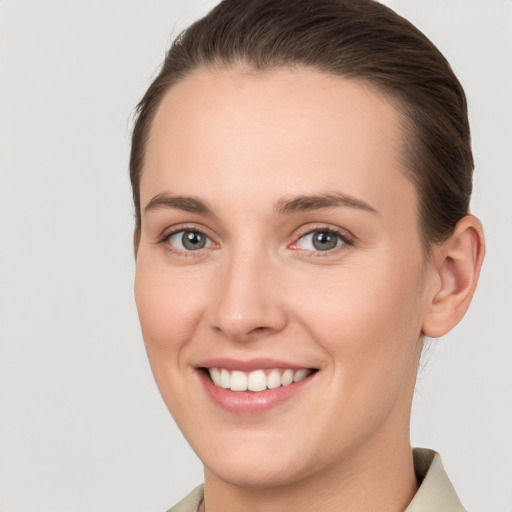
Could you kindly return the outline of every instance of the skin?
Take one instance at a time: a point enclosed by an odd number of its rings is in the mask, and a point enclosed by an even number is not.
[[[281,69],[263,72],[234,68],[197,71],[172,88],[163,99],[152,125],[141,183],[142,228],[137,257],[135,295],[148,356],[158,387],[174,419],[205,466],[205,501],[207,512],[257,510],[335,510],[404,510],[417,489],[409,439],[409,416],[423,334],[442,335],[460,320],[471,299],[483,255],[483,237],[479,222],[469,215],[460,222],[451,239],[434,250],[427,261],[422,249],[417,218],[417,192],[406,176],[402,153],[402,135],[397,112],[383,96],[356,82],[306,69]],[[195,368],[199,361],[213,357],[278,359],[318,371],[296,395],[281,404],[254,416],[222,410],[206,395]],[[299,195],[344,194],[368,205],[373,211],[346,204],[277,213],[274,205]],[[144,210],[151,201],[163,195],[198,197],[212,212],[186,211],[168,203]],[[348,240],[329,251],[314,250],[305,234],[327,228],[337,230]],[[208,236],[208,244],[199,251],[186,251],[170,233],[182,229],[197,230]]]

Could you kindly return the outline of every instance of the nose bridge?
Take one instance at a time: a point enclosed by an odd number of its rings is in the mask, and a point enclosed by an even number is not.
[[[247,248],[233,249],[224,262],[217,276],[217,283],[216,296],[211,305],[212,309],[212,327],[234,340],[241,341],[251,339],[258,335],[267,334],[281,330],[286,323],[286,315],[278,293],[277,268],[271,257],[263,251],[257,250],[254,246]]]

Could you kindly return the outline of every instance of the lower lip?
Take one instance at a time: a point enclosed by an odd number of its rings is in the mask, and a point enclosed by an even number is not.
[[[311,374],[302,380],[289,385],[258,392],[245,391],[234,391],[216,386],[206,374],[202,371],[198,370],[199,377],[208,395],[217,405],[230,412],[241,414],[256,414],[270,409],[294,396],[302,390],[312,379],[316,373]]]

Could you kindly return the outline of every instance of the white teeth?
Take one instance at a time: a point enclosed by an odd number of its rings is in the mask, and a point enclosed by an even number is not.
[[[220,373],[220,380],[219,384],[221,388],[229,389],[230,387],[231,377],[229,371],[225,369],[222,369]]]
[[[281,378],[281,382],[283,386],[286,386],[292,383],[293,381],[293,377],[294,375],[292,370],[290,369],[286,369],[288,370],[285,370]]]
[[[271,370],[267,377],[267,386],[269,389],[273,389],[277,388],[281,386],[281,376],[278,370],[276,369],[272,369],[274,370]]]
[[[296,371],[293,377],[293,382],[298,382],[304,379],[309,373],[310,372],[306,369],[302,369]]]
[[[300,369],[295,371],[291,369],[280,370],[276,368],[269,371],[261,370],[257,370],[247,373],[240,371],[233,371],[231,372],[226,369],[214,368],[210,368],[209,373],[212,380],[216,386],[235,391],[248,391],[257,392],[289,385],[294,382],[298,382],[310,375],[311,371],[307,369]]]
[[[240,371],[233,371],[231,375],[231,380],[230,387],[232,391],[247,391],[247,384],[248,380],[246,374]]]
[[[213,368],[211,369],[210,370],[210,376],[212,380],[216,386],[221,386],[220,381],[220,370],[217,368]]]
[[[263,370],[257,370],[249,373],[248,380],[248,390],[253,391],[264,391],[267,387],[267,379],[265,374]]]

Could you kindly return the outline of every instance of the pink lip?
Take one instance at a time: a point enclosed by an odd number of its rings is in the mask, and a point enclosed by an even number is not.
[[[263,358],[258,358],[245,361],[238,360],[227,358],[214,358],[199,362],[196,366],[198,368],[223,368],[232,371],[236,370],[240,371],[249,372],[260,369],[272,369],[277,368],[297,370],[306,367],[279,360]]]
[[[262,413],[274,407],[298,394],[306,386],[314,379],[316,372],[312,374],[300,381],[289,385],[273,389],[269,389],[260,392],[242,391],[233,391],[216,386],[211,380],[204,370],[197,369],[197,373],[202,384],[207,394],[213,401],[216,404],[225,410],[233,413],[247,415]],[[271,368],[291,368],[288,364],[272,365]],[[215,365],[207,367],[212,367],[231,368],[227,366],[220,365],[218,359]],[[257,369],[265,369],[260,364]],[[246,364],[243,368],[247,368]],[[240,369],[239,365],[236,369]]]

